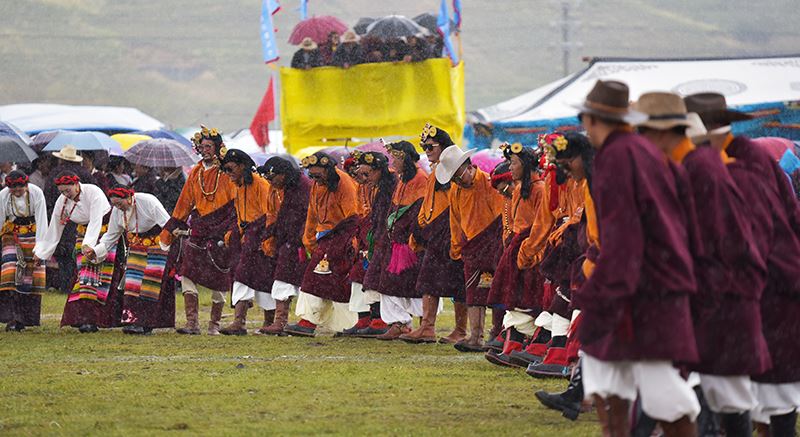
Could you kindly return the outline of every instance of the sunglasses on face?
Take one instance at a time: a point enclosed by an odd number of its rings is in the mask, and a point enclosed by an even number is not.
[[[438,144],[434,143],[434,144],[423,143],[421,146],[424,152],[432,151]]]
[[[461,172],[460,174],[453,177],[452,180],[454,182],[459,183],[463,183],[463,177],[469,169],[469,166],[466,166]]]
[[[224,166],[223,168],[222,166],[222,171],[227,174],[231,174],[234,172],[234,168],[226,166]]]

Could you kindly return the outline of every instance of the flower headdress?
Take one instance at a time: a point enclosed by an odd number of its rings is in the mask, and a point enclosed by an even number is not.
[[[199,148],[203,140],[210,140],[214,142],[217,147],[216,155],[222,160],[227,152],[227,149],[224,144],[221,134],[217,128],[212,128],[210,129],[203,125],[201,125],[201,130],[195,133],[191,139],[194,145],[195,150],[199,155]]]

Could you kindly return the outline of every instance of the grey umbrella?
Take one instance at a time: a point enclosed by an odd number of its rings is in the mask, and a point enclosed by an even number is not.
[[[35,151],[18,137],[4,136],[0,136],[0,162],[30,163],[38,157]]]
[[[412,20],[432,33],[438,33],[438,28],[437,23],[438,21],[437,16],[430,13],[423,13],[413,18]],[[454,21],[450,19],[450,33],[454,33],[456,26]]]
[[[390,39],[397,39],[405,37],[420,35],[426,35],[428,31],[412,20],[404,16],[396,15],[391,15],[378,19],[367,27],[367,36],[374,36],[385,40]]]
[[[366,34],[369,25],[376,21],[376,18],[366,17],[361,17],[353,27],[354,32],[358,35],[362,35]]]
[[[189,151],[180,143],[174,140],[168,139],[159,138],[155,139],[144,140],[137,143],[124,153],[123,157],[133,164],[137,164],[149,167],[166,167],[171,168],[175,167],[190,166],[199,161],[199,157]]]

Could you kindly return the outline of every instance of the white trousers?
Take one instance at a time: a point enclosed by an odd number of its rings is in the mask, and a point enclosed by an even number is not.
[[[277,301],[285,301],[293,297],[297,296],[299,291],[299,287],[279,280],[275,280],[272,287],[271,294],[272,298]]]
[[[410,324],[414,317],[422,317],[422,298],[408,298],[380,295],[380,308],[381,318],[386,324],[397,323]]]
[[[528,336],[532,336],[535,332],[537,326],[534,323],[534,318],[529,313],[516,310],[507,310],[504,315],[503,322],[503,326],[505,329],[514,328],[521,333]]]
[[[349,310],[348,303],[340,303],[322,299],[316,296],[306,293],[301,290],[298,295],[296,307],[296,315],[307,321],[319,326],[338,332],[351,327],[355,325],[357,321],[357,314]]]
[[[582,361],[582,370],[585,398],[590,400],[594,394],[604,398],[615,396],[633,402],[639,394],[643,411],[655,420],[667,422],[673,422],[686,415],[694,421],[700,412],[700,405],[695,393],[691,387],[680,375],[677,369],[668,361],[603,361],[583,352]]]
[[[226,291],[222,291],[212,290],[206,287],[196,284],[191,280],[185,276],[181,276],[181,281],[182,293],[197,294],[200,292],[207,293],[211,294],[213,303],[220,303],[224,304],[226,301],[225,295],[228,293]]]
[[[380,302],[381,296],[381,295],[378,291],[366,289],[367,290],[363,290],[364,296],[364,303],[368,305],[370,305],[374,303]]]
[[[363,290],[363,286],[361,283],[353,282],[351,284],[351,294],[349,304],[349,310],[356,313],[363,312],[370,312],[370,306],[366,303],[365,294]]]
[[[235,280],[232,287],[231,299],[232,297],[232,304],[235,305],[241,301],[251,301],[255,300],[264,310],[271,310],[275,309],[275,302],[269,293],[261,292]]]
[[[716,375],[700,374],[700,384],[702,391],[711,411],[724,414],[735,413],[743,413],[751,410],[756,407],[757,403],[754,395],[751,381],[749,376],[745,375],[729,376],[720,376]]]
[[[772,384],[753,382],[752,385],[754,394],[758,404],[751,412],[752,419],[756,422],[770,424],[770,416],[782,415],[790,413],[796,409],[800,408],[800,382],[779,384]]]

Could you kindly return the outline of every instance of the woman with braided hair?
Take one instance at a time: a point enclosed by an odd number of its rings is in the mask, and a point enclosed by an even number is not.
[[[54,182],[61,194],[56,201],[48,229],[43,240],[37,242],[34,250],[35,260],[47,260],[53,255],[66,225],[71,222],[78,224],[78,241],[75,248],[79,251],[79,260],[81,267],[79,277],[67,299],[60,325],[78,327],[81,333],[96,332],[99,326],[106,327],[119,326],[119,305],[117,293],[111,289],[113,267],[110,262],[98,264],[91,261],[90,256],[95,250],[100,238],[105,218],[111,209],[105,195],[100,188],[94,185],[81,183],[80,177],[68,170],[57,175]]]
[[[2,265],[0,273],[0,322],[7,323],[6,331],[21,331],[27,326],[38,326],[40,321],[41,294],[45,288],[45,267],[43,262],[34,262],[33,251],[36,242],[43,240],[47,230],[47,214],[45,196],[40,188],[28,182],[28,177],[21,171],[13,170],[5,178],[5,187],[0,192],[0,220],[2,227],[0,234],[2,241]]]
[[[132,189],[125,187],[115,187],[106,192],[113,208],[109,219],[108,230],[94,249],[87,249],[87,255],[92,261],[102,262],[111,254],[119,258],[120,273],[116,275],[123,291],[122,316],[123,332],[127,334],[144,335],[150,334],[154,328],[174,328],[175,308],[175,283],[169,272],[174,269],[169,256],[169,247],[161,244],[159,237],[160,231],[169,219],[169,215],[155,196],[147,193],[135,193]],[[124,249],[118,252],[114,251],[122,239]]]

